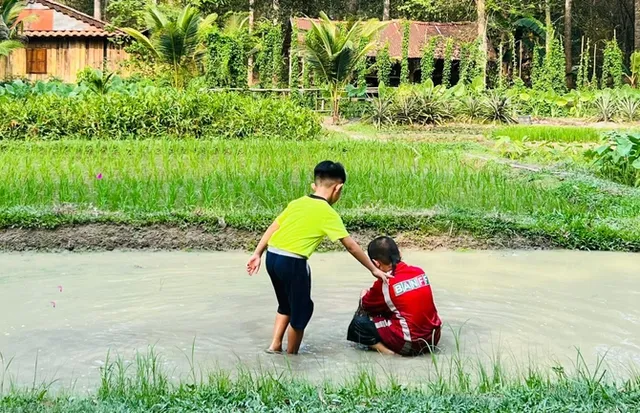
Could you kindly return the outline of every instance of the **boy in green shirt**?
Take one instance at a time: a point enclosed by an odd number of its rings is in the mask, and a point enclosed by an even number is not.
[[[357,243],[349,235],[339,215],[331,206],[339,200],[342,189],[346,181],[346,173],[342,164],[324,160],[315,167],[314,172],[313,194],[292,201],[270,226],[261,239],[254,253],[247,264],[247,270],[250,275],[256,274],[260,268],[262,254],[267,250],[266,266],[276,294],[278,305],[272,341],[268,351],[273,352],[282,352],[282,343],[285,331],[289,325],[287,354],[297,354],[303,338],[304,332],[313,312],[313,303],[310,296],[311,288],[311,273],[307,260],[326,236],[333,242],[340,240],[347,251],[376,277],[386,282],[391,276],[383,272],[375,266]]]

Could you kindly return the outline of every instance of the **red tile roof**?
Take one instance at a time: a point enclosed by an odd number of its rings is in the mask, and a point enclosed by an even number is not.
[[[454,58],[458,57],[460,49],[462,43],[474,41],[477,37],[477,24],[473,22],[441,23],[430,22],[410,21],[409,52],[409,58],[421,58],[424,45],[433,37],[441,36],[446,39],[451,38],[455,40],[454,54]],[[403,20],[393,20],[380,32],[378,42],[381,48],[388,42],[391,57],[397,59],[402,58],[402,41],[404,30]],[[312,28],[312,20],[317,22],[317,19],[301,18],[293,18],[291,24],[296,26],[299,31],[298,42],[301,43],[304,41],[304,33]],[[442,58],[444,54],[445,42],[441,42],[436,49],[436,57]],[[370,53],[371,56],[375,56],[379,48]]]
[[[118,31],[106,31],[107,23],[80,12],[70,7],[51,0],[27,0],[27,5],[32,5],[36,4],[41,7],[31,8],[27,7],[20,13],[20,18],[26,18],[31,15],[39,16],[34,21],[25,21],[25,29],[23,34],[28,38],[47,37],[111,37],[122,33]],[[57,27],[55,14],[56,12],[67,17],[76,21],[73,27]]]

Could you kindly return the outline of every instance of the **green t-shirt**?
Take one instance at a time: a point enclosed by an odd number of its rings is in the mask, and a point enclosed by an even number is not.
[[[279,228],[272,236],[269,242],[269,246],[309,258],[326,236],[333,242],[349,236],[340,216],[325,199],[311,195],[300,198],[289,203],[286,209],[276,218]]]

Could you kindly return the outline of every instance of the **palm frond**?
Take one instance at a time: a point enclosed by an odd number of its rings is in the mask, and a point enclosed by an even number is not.
[[[122,31],[123,31],[135,40],[140,43],[149,51],[156,57],[159,57],[159,54],[156,48],[148,37],[143,34],[136,29],[128,28],[123,28]]]
[[[168,24],[168,20],[166,16],[160,11],[156,8],[150,8],[147,12],[145,16],[146,22],[148,27],[152,32],[161,30]]]
[[[4,41],[0,41],[0,56],[8,57],[14,50],[22,48],[24,45],[20,41],[14,40],[2,40]]]

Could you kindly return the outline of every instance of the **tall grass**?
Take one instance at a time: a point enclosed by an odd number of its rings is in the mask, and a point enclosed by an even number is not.
[[[264,412],[268,411],[289,412],[387,412],[392,411],[415,412],[431,412],[472,411],[476,412],[559,411],[601,412],[606,411],[636,411],[640,401],[640,381],[637,376],[617,380],[605,371],[604,364],[599,361],[593,368],[587,365],[579,352],[575,363],[570,370],[558,365],[546,370],[533,366],[514,369],[525,373],[513,373],[501,365],[498,357],[485,367],[482,362],[463,358],[458,354],[432,356],[434,366],[424,365],[424,376],[413,375],[409,385],[402,384],[393,377],[386,381],[369,369],[363,369],[341,380],[338,376],[320,383],[302,379],[289,370],[256,370],[240,367],[236,373],[220,370],[207,372],[179,381],[171,380],[162,366],[162,358],[151,348],[145,353],[138,353],[130,363],[120,358],[108,361],[102,369],[101,383],[96,394],[77,397],[67,390],[58,395],[45,391],[38,393],[13,387],[12,391],[0,397],[0,410],[4,412],[138,412],[158,411],[169,412]],[[448,370],[436,361],[442,358],[451,360]],[[429,363],[428,359],[418,359],[414,363]]]
[[[585,143],[590,142],[600,142],[602,131],[595,128],[587,127],[561,126],[533,125],[515,125],[513,126],[505,126],[496,128],[492,133],[492,137],[508,137],[514,141],[526,140],[533,141],[572,143],[575,142]]]

